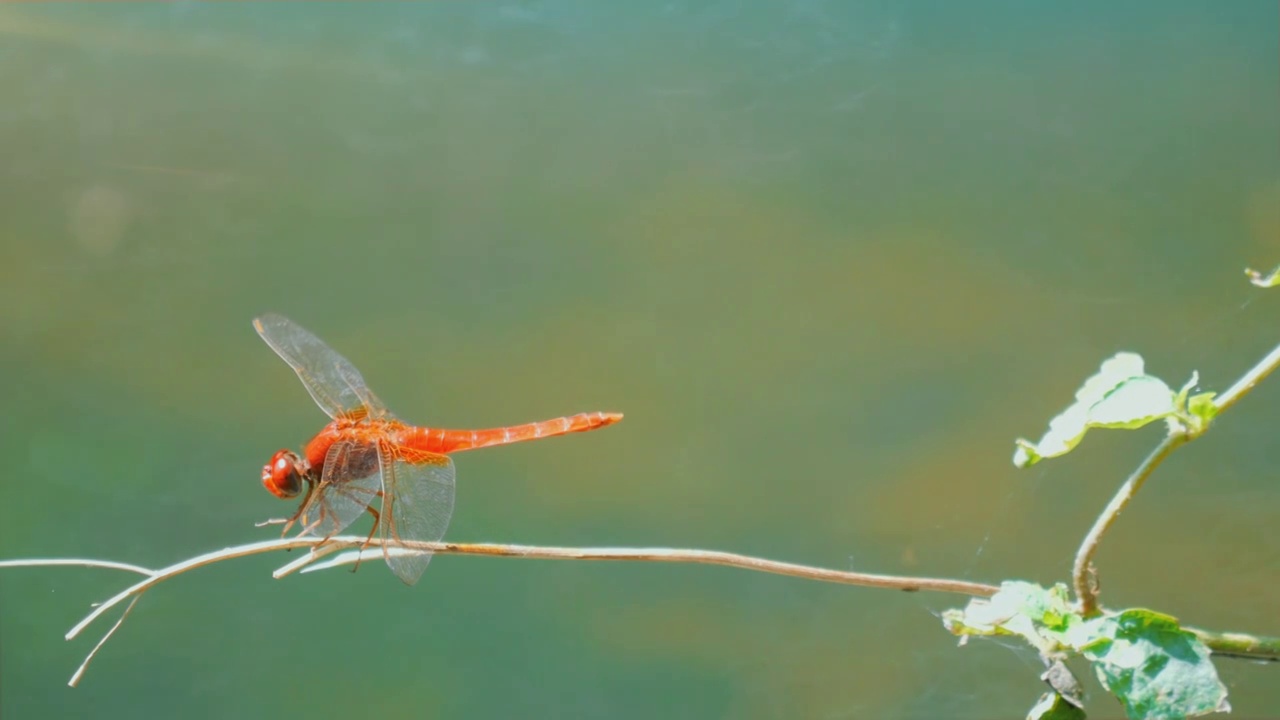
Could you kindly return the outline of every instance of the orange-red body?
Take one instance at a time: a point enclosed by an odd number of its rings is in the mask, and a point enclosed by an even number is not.
[[[362,446],[370,446],[387,439],[393,445],[431,453],[444,454],[592,430],[618,422],[623,416],[617,413],[591,412],[544,421],[513,426],[476,430],[460,430],[432,428],[409,425],[397,420],[360,418],[340,418],[331,422],[307,443],[302,454],[311,468],[321,471],[330,447],[337,441],[350,441]]]

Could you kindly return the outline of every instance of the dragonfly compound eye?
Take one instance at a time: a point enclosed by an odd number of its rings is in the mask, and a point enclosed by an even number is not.
[[[262,468],[262,483],[267,490],[277,497],[284,499],[293,498],[301,492],[303,481],[299,468],[300,460],[296,454],[287,450],[280,450],[274,455],[269,463]]]

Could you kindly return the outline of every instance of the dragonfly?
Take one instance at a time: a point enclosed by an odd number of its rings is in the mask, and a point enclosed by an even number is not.
[[[281,499],[303,498],[292,516],[262,524],[284,523],[283,537],[296,525],[302,527],[298,535],[322,538],[313,551],[367,512],[374,517],[374,525],[361,550],[368,548],[376,534],[380,537],[383,557],[393,573],[409,586],[416,583],[433,557],[429,552],[391,552],[408,541],[437,542],[444,537],[455,502],[455,469],[449,453],[599,429],[621,421],[623,414],[603,412],[581,413],[533,423],[477,430],[443,429],[406,424],[390,412],[351,363],[311,333],[282,315],[267,313],[252,322],[262,339],[293,369],[312,398],[331,419],[298,453],[285,448],[276,452],[262,469],[261,482],[269,492]]]

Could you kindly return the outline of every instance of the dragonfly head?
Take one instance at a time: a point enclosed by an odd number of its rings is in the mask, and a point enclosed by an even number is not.
[[[263,467],[262,474],[262,482],[265,488],[278,498],[287,499],[297,496],[302,490],[305,475],[307,470],[306,463],[295,453],[285,448],[275,453],[268,464]]]

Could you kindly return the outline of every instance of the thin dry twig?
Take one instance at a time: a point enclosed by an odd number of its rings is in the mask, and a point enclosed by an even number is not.
[[[827,569],[759,558],[727,552],[662,548],[580,548],[493,544],[400,542],[405,547],[440,554],[463,554],[538,559],[582,560],[618,560],[713,564],[827,582],[909,591],[930,591],[955,593],[988,598],[999,590],[994,585],[958,580],[884,575]],[[127,598],[141,593],[162,582],[192,570],[221,561],[292,548],[310,547],[316,550],[286,565],[276,573],[283,576],[331,552],[370,544],[380,547],[382,539],[353,536],[335,536],[322,544],[319,538],[285,538],[232,547],[202,555],[158,570],[101,604],[65,635],[67,640],[73,639],[97,618]]]
[[[1089,530],[1077,551],[1073,569],[1073,583],[1081,613],[1087,617],[1100,612],[1097,587],[1094,576],[1093,561],[1102,539],[1156,468],[1177,448],[1200,435],[1182,431],[1169,434],[1125,481]],[[1213,399],[1217,415],[1230,408],[1259,383],[1280,366],[1280,345],[1278,345],[1225,392]]]
[[[123,623],[141,598],[140,594],[132,600],[109,630],[103,636],[89,653],[70,679],[68,685],[72,687],[76,687],[92,661],[103,646]]]
[[[886,575],[827,569],[717,551],[662,548],[570,548],[487,543],[479,544],[402,542],[403,548],[389,547],[388,552],[428,551],[437,554],[457,554],[536,559],[644,561],[718,565],[819,581],[906,591],[934,591],[985,597],[993,595],[999,588],[986,584],[959,580]],[[81,679],[88,665],[108,638],[115,632],[141,595],[154,586],[185,573],[214,563],[259,554],[294,548],[310,547],[310,552],[277,570],[274,576],[283,577],[337,551],[363,547],[368,543],[380,547],[382,539],[357,536],[337,536],[324,541],[317,538],[284,538],[225,548],[155,570],[110,561],[67,559],[0,561],[0,567],[26,567],[46,565],[73,565],[123,569],[146,576],[97,606],[65,635],[71,641],[97,619],[125,600],[132,598],[133,602],[90,653],[68,683],[74,686]],[[355,562],[361,555],[354,551],[323,564],[329,567]]]

